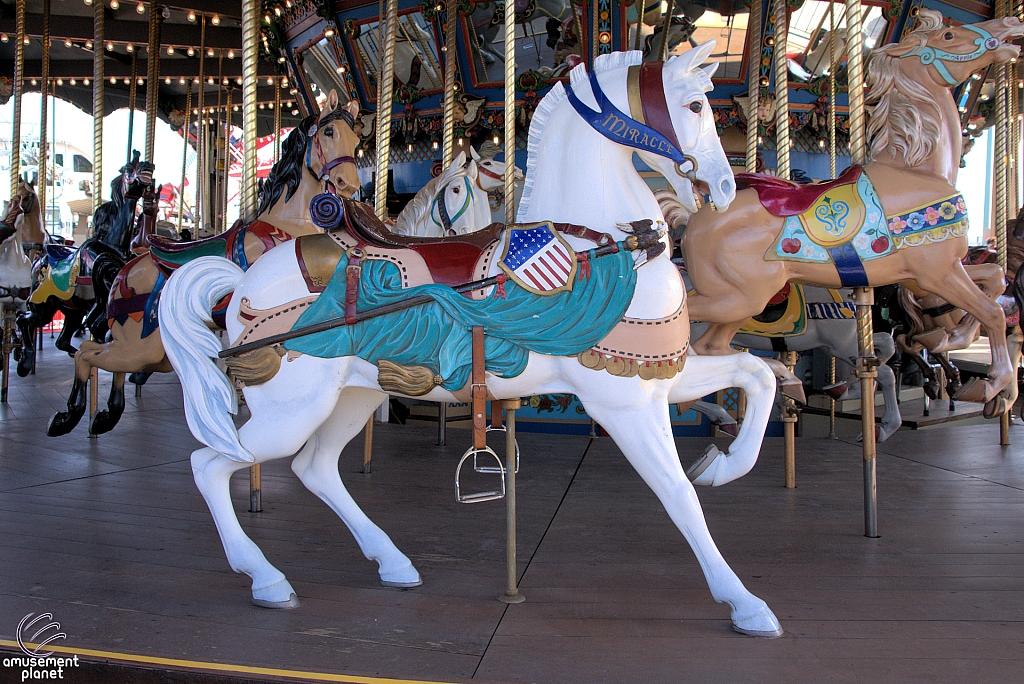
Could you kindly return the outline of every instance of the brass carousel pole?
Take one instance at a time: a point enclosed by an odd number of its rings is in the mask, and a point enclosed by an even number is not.
[[[20,156],[21,144],[21,124],[24,89],[24,51],[25,29],[25,0],[16,0],[16,22],[17,30],[15,52],[14,79],[12,84],[13,110],[13,118],[11,152],[11,197],[13,198],[18,192],[20,180],[21,160]]]
[[[232,88],[228,87],[225,94],[226,103],[224,115],[223,161],[223,175],[221,189],[221,196],[222,208],[220,232],[225,232],[228,227],[227,209],[229,194],[229,174],[231,162],[230,137],[233,124],[232,111]]]
[[[749,42],[748,75],[748,105],[746,113],[747,123],[745,168],[748,173],[756,172],[759,127],[758,112],[760,88],[760,67],[762,48],[761,13],[761,0],[751,0],[748,28]]]
[[[454,87],[457,58],[457,21],[458,17],[457,4],[458,0],[447,0],[447,11],[445,41],[445,62],[444,85],[445,91],[443,120],[442,167],[446,170],[451,164],[454,157],[454,116],[456,92]]]
[[[274,88],[275,96],[273,105],[274,109],[274,123],[275,153],[274,155],[275,163],[280,160],[281,148],[281,135],[280,133],[282,124],[281,109],[281,87],[279,82],[276,78],[274,81]]]
[[[197,143],[195,203],[194,216],[194,239],[198,239],[204,225],[203,220],[206,214],[204,210],[204,203],[207,199],[207,186],[209,182],[209,176],[205,169],[208,157],[207,150],[207,134],[208,128],[205,109],[205,96],[206,78],[205,74],[206,54],[206,20],[205,15],[200,15],[200,35],[199,66],[197,101]]]
[[[786,57],[786,49],[788,41],[788,9],[786,0],[775,0],[773,4],[773,13],[775,30],[774,35],[773,63],[775,78],[775,120],[777,171],[778,177],[789,180],[790,175],[790,134],[788,88],[788,65]],[[781,415],[784,431],[784,476],[786,488],[795,488],[795,436],[798,411],[794,399],[783,396]],[[781,360],[792,373],[797,359],[796,353],[787,351],[781,353]]]
[[[147,55],[146,112],[147,118],[146,124],[145,161],[154,162],[155,138],[159,84],[160,41],[162,17],[161,9],[154,0],[150,0],[148,9],[149,13],[149,29]]]
[[[387,23],[382,30],[383,39],[382,58],[379,70],[378,89],[377,133],[376,138],[377,168],[374,186],[375,196],[375,212],[380,219],[384,220],[388,219],[387,199],[388,177],[388,168],[390,153],[391,124],[394,75],[394,59],[397,23],[397,0],[386,0],[386,16],[380,18]],[[363,473],[369,473],[371,468],[374,415],[370,415],[364,430],[363,459]],[[454,59],[453,55],[447,55],[446,59]],[[455,0],[450,0],[453,10]]]
[[[516,138],[515,127],[515,75],[516,71],[515,48],[515,20],[514,3],[506,0],[505,25],[504,134],[505,174],[504,183],[505,223],[512,224],[515,220],[515,206],[514,191]],[[506,417],[506,450],[505,454],[507,559],[507,585],[504,594],[498,599],[505,603],[521,603],[527,599],[518,591],[517,580],[516,494],[516,470],[518,464],[515,433],[516,411],[520,404],[520,398],[501,400]]]
[[[181,171],[181,181],[179,189],[178,215],[177,230],[180,238],[182,228],[184,205],[184,192],[186,176],[188,142],[191,126],[191,102],[192,94],[191,81],[189,81],[188,88],[186,95],[185,121],[183,127],[183,147]]]
[[[995,158],[994,180],[995,190],[995,234],[997,249],[997,262],[1005,273],[1007,266],[1007,222],[1010,215],[1008,211],[1010,182],[1008,170],[1012,162],[1009,137],[1007,78],[1010,64],[996,66],[995,102],[996,118],[994,138]],[[1010,418],[1008,410],[1000,416],[1000,445],[1009,445],[1009,434]],[[995,0],[995,18],[1007,17],[1008,12],[1008,0]]]
[[[41,101],[39,143],[37,159],[39,186],[36,190],[42,213],[44,228],[49,233],[46,212],[48,149],[48,96],[50,65],[50,34],[51,0],[44,0],[43,5],[42,69],[41,85],[40,89]]]
[[[103,123],[105,111],[104,90],[104,2],[94,2],[93,79],[93,116],[94,120],[93,143],[93,208],[95,212],[103,202],[102,196],[103,182],[102,166],[103,144]]]
[[[126,155],[127,161],[131,162],[133,149],[134,135],[134,123],[136,108],[138,76],[138,66],[137,51],[132,52],[129,88],[129,113],[128,130],[127,151]]]
[[[829,2],[829,48],[830,52],[829,83],[829,107],[828,111],[829,121],[828,125],[829,137],[830,177],[834,179],[837,175],[836,106],[837,87],[835,73],[837,65],[835,35],[835,23],[834,10],[835,2]],[[830,396],[829,431],[828,436],[831,440],[838,438],[835,431],[836,421],[836,400]],[[836,357],[830,354],[829,361],[829,374],[828,378],[830,386],[836,383]]]
[[[862,446],[864,477],[865,513],[865,537],[878,538],[877,523],[875,417],[874,397],[877,360],[873,352],[873,330],[871,312],[873,301],[873,291],[869,286],[854,289],[857,314],[858,343],[859,353],[857,373],[861,383]],[[862,9],[860,0],[846,0],[848,67],[848,87],[851,164],[864,165],[867,161],[867,143],[865,130]]]
[[[218,56],[217,97],[216,119],[213,128],[214,132],[213,151],[212,157],[214,174],[213,191],[211,199],[212,229],[215,234],[220,232],[221,217],[225,210],[220,205],[222,176],[218,168],[218,163],[221,159],[220,135],[224,132],[221,118],[223,98],[223,65],[224,53],[221,49]]]
[[[244,0],[242,8],[242,111],[243,135],[242,142],[243,156],[241,188],[240,218],[245,222],[255,219],[257,207],[257,80],[259,25],[261,0]],[[262,512],[261,483],[261,465],[255,464],[249,468],[250,484],[250,512]]]

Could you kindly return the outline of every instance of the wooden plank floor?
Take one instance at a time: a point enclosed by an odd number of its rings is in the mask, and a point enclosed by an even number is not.
[[[35,377],[11,379],[11,404],[0,411],[0,639],[12,639],[22,615],[49,610],[61,622],[68,646],[181,659],[361,675],[440,680],[567,682],[1019,682],[1024,661],[1024,427],[1013,425],[1011,448],[1000,449],[996,424],[899,432],[879,448],[879,540],[862,537],[861,456],[856,442],[806,438],[798,442],[798,490],[781,488],[781,440],[768,440],[753,473],[725,487],[698,491],[712,532],[740,579],[774,609],[787,633],[780,640],[754,640],[731,632],[727,608],[712,601],[695,559],[657,501],[609,440],[523,434],[519,497],[519,566],[526,603],[507,607],[494,599],[503,589],[504,504],[458,505],[453,500],[453,472],[469,433],[450,428],[448,448],[434,446],[434,427],[379,426],[372,475],[359,474],[361,443],[353,443],[340,459],[343,478],[355,499],[414,561],[425,585],[409,591],[383,589],[342,523],[296,480],[284,460],[264,468],[264,514],[249,514],[247,481],[236,477],[232,489],[242,526],[289,578],[303,603],[296,611],[268,611],[249,604],[248,578],[230,572],[208,512],[191,479],[188,456],[198,446],[186,429],[175,377],[155,375],[112,434],[87,440],[84,424],[68,437],[47,439],[44,425],[70,389],[71,360],[48,347]],[[705,439],[680,438],[677,446],[686,465],[704,449]]]

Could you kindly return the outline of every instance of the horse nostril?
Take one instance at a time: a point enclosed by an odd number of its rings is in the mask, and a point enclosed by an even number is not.
[[[733,178],[724,178],[721,184],[721,188],[723,196],[727,197],[731,195],[735,190],[735,182]]]

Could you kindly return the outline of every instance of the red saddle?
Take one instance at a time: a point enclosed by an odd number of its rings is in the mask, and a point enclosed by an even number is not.
[[[473,280],[473,270],[483,252],[497,241],[505,225],[500,223],[494,223],[479,231],[463,235],[440,238],[427,238],[399,235],[391,232],[383,222],[379,220],[370,206],[354,200],[343,199],[343,219],[340,226],[360,241],[377,247],[411,249],[421,256],[426,263],[434,282],[454,287]]]
[[[752,173],[735,174],[737,190],[752,188],[756,190],[762,206],[773,215],[783,217],[798,215],[808,210],[821,195],[836,187],[854,182],[858,179],[863,169],[859,166],[849,166],[837,179],[802,185],[774,176]]]

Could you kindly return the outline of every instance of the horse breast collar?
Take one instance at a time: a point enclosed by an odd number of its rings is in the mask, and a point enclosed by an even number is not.
[[[665,97],[663,81],[663,62],[649,62],[641,65],[629,67],[628,76],[628,94],[632,116],[626,114],[616,107],[602,90],[595,71],[588,74],[592,92],[600,110],[595,111],[581,101],[570,84],[565,86],[567,97],[574,110],[595,130],[613,142],[664,157],[675,162],[677,173],[696,183],[697,162],[693,157],[682,152],[672,124]],[[693,168],[683,172],[682,163],[689,161]]]
[[[977,47],[972,53],[952,53],[929,46],[918,46],[908,53],[901,56],[904,58],[918,56],[922,64],[927,65],[933,64],[938,72],[949,86],[953,87],[958,85],[960,81],[950,74],[944,63],[963,63],[973,61],[989,51],[997,49],[1001,45],[1001,41],[986,30],[974,25],[965,25],[960,28],[967,29],[979,34],[979,38],[975,39],[974,43]]]

